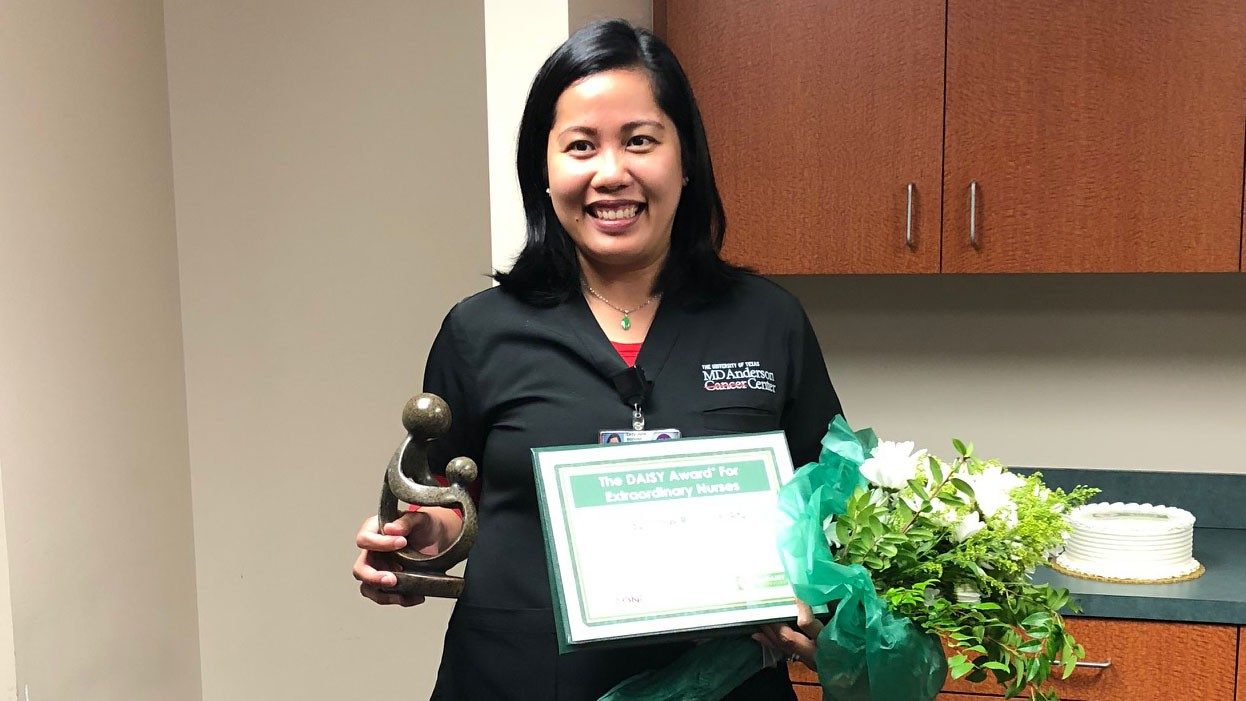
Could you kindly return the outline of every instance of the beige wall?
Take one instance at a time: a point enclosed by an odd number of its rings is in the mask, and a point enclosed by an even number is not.
[[[7,530],[3,511],[3,490],[2,465],[0,465],[0,697],[7,699],[17,698],[17,673],[11,596]],[[4,450],[0,448],[0,456]]]
[[[167,0],[166,21],[196,534],[204,699],[216,700],[426,698],[439,652],[449,605],[441,601],[408,610],[378,607],[360,598],[348,571],[354,556],[353,533],[375,505],[384,466],[403,435],[399,415],[406,398],[419,390],[425,354],[445,312],[459,298],[488,286],[489,249],[483,6],[474,2],[334,1]]]
[[[63,2],[9,0],[0,5],[0,262],[0,440],[17,684],[32,700],[159,701],[199,699],[199,678],[187,443],[162,16],[159,2],[131,0]]]
[[[975,441],[980,453],[1020,465],[1246,473],[1243,451],[1246,428],[1246,274],[1228,275],[1096,275],[779,278],[805,302],[848,417],[855,426],[874,426],[883,438],[913,440],[942,454],[950,451],[951,436]]]
[[[652,16],[653,4],[651,0],[566,0],[569,32],[573,32],[593,20],[616,17],[625,19],[637,26],[652,28]]]

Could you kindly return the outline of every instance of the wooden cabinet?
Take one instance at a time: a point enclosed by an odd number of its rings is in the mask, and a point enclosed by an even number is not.
[[[1243,141],[1246,120],[1246,1],[1222,0],[1100,2],[931,0],[884,3],[777,0],[768,3],[680,0],[655,3],[655,23],[682,61],[700,101],[729,221],[726,256],[769,273],[1219,272],[1246,269],[1243,241]],[[914,183],[910,241],[908,183]]]
[[[1171,701],[1175,699],[1197,699],[1201,701],[1246,701],[1246,626],[1242,626],[1083,618],[1070,618],[1067,625],[1087,652],[1086,662],[1111,662],[1105,669],[1077,669],[1068,679],[1054,682],[1062,701]],[[1002,688],[994,683],[973,684],[949,679],[937,701],[988,701],[992,698],[1002,698]],[[822,699],[816,675],[801,664],[789,664],[789,671],[798,699]]]
[[[821,701],[823,697],[822,691],[816,673],[801,663],[788,663],[788,670],[798,701]]]
[[[1238,650],[1237,657],[1238,663],[1236,689],[1236,701],[1246,701],[1246,625],[1238,628]]]
[[[1075,2],[1020,0],[949,0],[948,9],[943,271],[950,272],[1112,272],[1237,271],[1241,265],[1243,135],[1246,88],[1246,4],[1238,0]],[[969,189],[977,182],[976,212],[971,211]],[[976,218],[977,247],[970,243],[970,220]]]
[[[1106,669],[1078,669],[1066,680],[1054,682],[1062,701],[1170,701],[1175,698],[1198,699],[1202,701],[1234,701],[1239,629],[1235,626],[1082,618],[1069,618],[1069,629],[1086,650],[1086,662],[1111,662]],[[999,685],[985,683],[975,684],[950,679],[944,689],[950,692],[1002,696]]]
[[[716,176],[727,212],[726,258],[772,274],[938,272],[940,256],[941,172],[945,0],[921,0],[899,3],[786,0],[765,3],[718,0],[680,0],[655,3],[655,20],[690,76],[707,128]]]

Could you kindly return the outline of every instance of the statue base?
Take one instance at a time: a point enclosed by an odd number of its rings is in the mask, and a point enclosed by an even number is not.
[[[464,586],[464,580],[460,577],[445,574],[414,572],[395,572],[397,579],[397,584],[391,587],[382,588],[384,592],[447,598],[459,598]]]

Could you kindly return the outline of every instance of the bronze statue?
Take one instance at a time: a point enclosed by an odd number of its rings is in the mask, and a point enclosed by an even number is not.
[[[400,565],[402,571],[396,571],[397,584],[385,590],[455,599],[462,593],[463,578],[446,574],[447,570],[465,559],[477,536],[478,526],[476,508],[466,488],[478,477],[477,465],[469,457],[454,458],[446,467],[445,473],[450,485],[442,487],[432,476],[427,461],[428,443],[446,434],[451,424],[451,412],[445,401],[432,393],[422,393],[410,399],[404,407],[402,421],[409,434],[389,463],[383,483],[378,514],[380,525],[399,519],[398,501],[421,506],[460,507],[464,516],[461,534],[445,551],[429,556],[408,547],[389,555],[390,563]]]

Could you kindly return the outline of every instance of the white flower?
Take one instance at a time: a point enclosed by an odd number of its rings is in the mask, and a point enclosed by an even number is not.
[[[909,480],[917,476],[918,464],[925,459],[925,450],[913,453],[915,444],[911,441],[901,442],[880,441],[860,467],[861,474],[871,483],[884,488],[899,489],[905,486]]]
[[[835,525],[835,517],[833,514],[826,517],[823,523],[823,531],[825,536],[832,547],[841,547],[842,543],[839,542]]]
[[[957,601],[961,603],[981,603],[981,592],[973,583],[962,583],[955,586],[954,591]]]
[[[974,475],[967,475],[963,478],[973,489],[976,502],[983,513],[988,517],[994,516],[1008,508],[1011,512],[1011,517],[1004,515],[1010,522],[1015,523],[1015,506],[1010,495],[1011,491],[1024,484],[1025,479],[995,466],[980,474]]]
[[[906,492],[899,495],[901,500],[915,513],[919,511],[924,501],[915,493],[911,492]]]
[[[875,506],[882,507],[888,507],[890,500],[888,493],[880,489],[872,489],[869,494],[869,503]]]
[[[986,527],[986,525],[981,519],[979,515],[976,511],[972,511],[953,527],[953,537],[958,542],[962,542]]]
[[[949,506],[938,498],[933,498],[930,503],[932,518],[938,523],[946,525],[950,525],[951,521],[956,517],[953,508]]]
[[[930,500],[928,513],[930,518],[936,523],[942,525],[951,525],[955,516],[953,509],[937,497]],[[924,503],[923,499],[912,492],[906,491],[899,494],[902,501],[915,513],[919,512]]]

